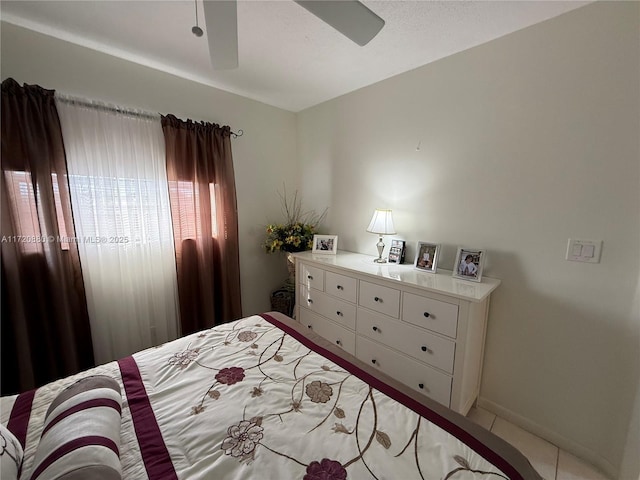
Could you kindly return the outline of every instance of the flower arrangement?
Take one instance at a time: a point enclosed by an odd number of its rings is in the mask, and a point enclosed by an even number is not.
[[[303,212],[301,201],[296,190],[291,199],[287,198],[286,189],[283,194],[280,194],[285,219],[284,223],[267,225],[266,230],[267,235],[264,246],[268,254],[280,251],[289,252],[298,252],[312,249],[313,245],[313,237],[318,226],[326,216],[326,208],[320,216],[314,212]]]

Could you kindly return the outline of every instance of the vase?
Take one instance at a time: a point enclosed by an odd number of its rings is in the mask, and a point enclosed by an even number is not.
[[[289,275],[286,284],[289,288],[294,289],[295,285],[295,258],[291,252],[286,252],[286,260],[288,272]]]

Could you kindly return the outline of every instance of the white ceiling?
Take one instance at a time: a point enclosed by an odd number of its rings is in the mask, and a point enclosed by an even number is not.
[[[589,1],[489,1],[467,0],[429,1],[379,0],[362,2],[387,22],[382,30],[367,46],[360,47],[290,0],[239,0],[238,5],[239,69],[226,71],[214,70],[210,64],[206,36],[197,39],[190,31],[195,22],[195,0],[161,1],[20,1],[1,0],[0,15],[2,20],[122,58],[295,112],[483,43],[582,6]],[[201,0],[197,0],[199,25],[205,30]]]

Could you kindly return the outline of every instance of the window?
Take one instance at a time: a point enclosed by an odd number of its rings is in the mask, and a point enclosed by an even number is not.
[[[64,251],[69,249],[69,240],[62,210],[62,206],[56,173],[51,173],[59,235],[55,238],[51,235],[47,235],[47,229],[41,229],[41,225],[44,225],[44,219],[36,206],[42,202],[37,201],[36,195],[40,196],[40,189],[34,193],[31,173],[23,171],[4,171],[5,179],[14,220],[17,224],[15,229],[19,237],[11,240],[17,243],[24,252],[35,253],[41,251],[39,243],[58,243]]]
[[[169,195],[174,221],[173,227],[176,232],[176,237],[184,239],[196,239],[203,233],[199,231],[201,223],[200,195],[193,182],[187,181],[169,181]],[[209,197],[211,213],[212,236],[215,238],[218,234],[217,230],[216,199],[216,185],[213,183],[209,183]],[[175,224],[175,218],[179,219],[179,225]]]
[[[107,241],[106,244],[153,244],[162,243],[164,236],[171,233],[167,228],[167,215],[163,215],[167,208],[163,203],[158,184],[155,180],[82,175],[70,175],[70,187],[73,193],[74,207],[74,211],[79,212],[83,235],[88,239],[117,239],[113,241]]]

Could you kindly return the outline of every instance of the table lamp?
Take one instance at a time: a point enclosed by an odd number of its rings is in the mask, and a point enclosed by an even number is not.
[[[386,263],[386,259],[381,258],[385,245],[383,241],[383,235],[392,234],[396,233],[394,228],[392,216],[392,211],[388,209],[376,209],[366,232],[374,233],[379,235],[379,240],[376,245],[379,254],[378,258],[373,261],[377,263]]]

